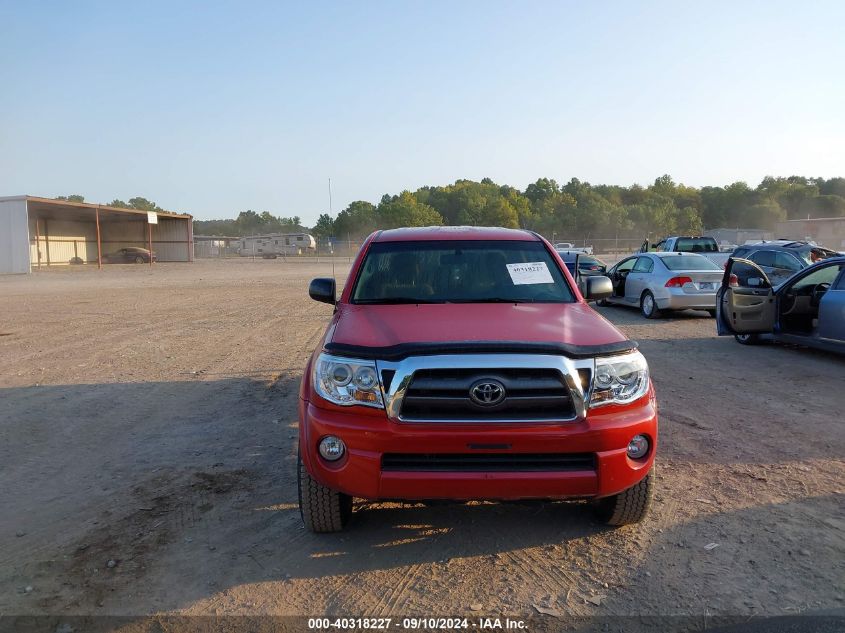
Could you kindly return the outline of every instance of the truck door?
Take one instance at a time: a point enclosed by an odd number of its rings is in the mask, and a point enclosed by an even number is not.
[[[717,331],[720,336],[739,334],[771,333],[774,329],[777,307],[772,286],[767,276],[756,264],[747,260],[730,258],[726,266],[721,287],[717,293],[716,307],[717,311]]]

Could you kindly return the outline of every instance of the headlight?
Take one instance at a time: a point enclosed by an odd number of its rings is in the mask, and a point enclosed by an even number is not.
[[[596,359],[596,366],[590,403],[591,407],[612,403],[624,404],[635,401],[647,393],[649,386],[649,376],[647,363],[644,357],[638,351],[621,356]]]
[[[319,395],[332,403],[345,406],[362,405],[380,408],[384,407],[379,379],[374,362],[370,361],[344,358],[321,354],[315,363],[314,376],[314,386]]]

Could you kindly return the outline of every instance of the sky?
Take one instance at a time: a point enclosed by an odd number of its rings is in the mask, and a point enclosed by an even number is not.
[[[378,201],[383,194],[485,177],[521,188],[543,176],[563,183],[574,177],[596,184],[647,184],[666,172],[689,186],[724,185],[741,179],[754,186],[766,175],[845,176],[845,1],[572,2],[428,1],[354,2],[161,2],[0,0],[0,195],[82,195],[95,203],[141,196],[201,219],[234,217],[245,208],[300,218],[308,226],[331,207],[334,215],[353,200]]]

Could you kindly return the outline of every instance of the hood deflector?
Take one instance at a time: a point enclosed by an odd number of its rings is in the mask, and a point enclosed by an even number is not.
[[[325,345],[325,349],[328,353],[356,358],[395,361],[411,356],[447,354],[479,354],[477,353],[562,355],[572,358],[585,358],[616,355],[636,350],[638,346],[637,341],[625,340],[606,344],[592,345],[577,345],[562,343],[511,341],[465,341],[428,343],[424,342],[406,343],[383,347],[371,347],[330,342]]]

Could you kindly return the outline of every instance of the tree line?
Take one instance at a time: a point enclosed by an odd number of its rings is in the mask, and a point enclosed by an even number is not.
[[[736,182],[724,187],[692,187],[677,183],[667,174],[647,186],[592,185],[574,178],[562,186],[553,179],[541,178],[521,191],[508,185],[500,185],[487,178],[480,181],[460,180],[448,186],[428,186],[383,197],[378,204],[362,201],[353,202],[335,217],[321,214],[311,232],[319,239],[333,237],[338,239],[361,238],[374,230],[408,226],[445,225],[483,225],[530,229],[548,236],[554,234],[572,240],[610,238],[637,238],[675,234],[699,234],[707,228],[757,228],[773,230],[777,222],[789,219],[845,216],[845,178],[766,177],[754,189],[744,182]]]
[[[236,219],[206,220],[194,220],[194,231],[195,235],[241,236],[257,235],[271,233],[289,233],[306,232],[306,228],[302,226],[300,217],[296,216],[288,217],[279,217],[272,215],[269,211],[257,212],[252,210],[240,211]]]
[[[566,240],[655,237],[673,234],[700,234],[704,229],[727,228],[755,228],[773,230],[778,221],[802,218],[845,217],[845,178],[765,177],[754,189],[744,182],[735,182],[723,187],[708,186],[697,188],[677,183],[668,175],[663,175],[647,186],[592,185],[574,178],[562,185],[552,179],[542,177],[522,190],[506,185],[500,185],[487,178],[480,181],[460,180],[445,186],[427,186],[393,195],[385,194],[377,204],[366,201],[354,201],[336,215],[321,214],[313,227],[304,227],[299,216],[283,217],[264,211],[242,210],[235,219],[193,220],[196,235],[240,236],[271,233],[289,233],[307,231],[323,242],[329,238],[358,240],[375,230],[406,226],[457,225],[497,226],[530,229],[548,236],[555,234]],[[113,200],[111,206],[161,212],[157,204],[140,196],[125,201]],[[76,194],[56,199],[83,202],[84,196]]]

